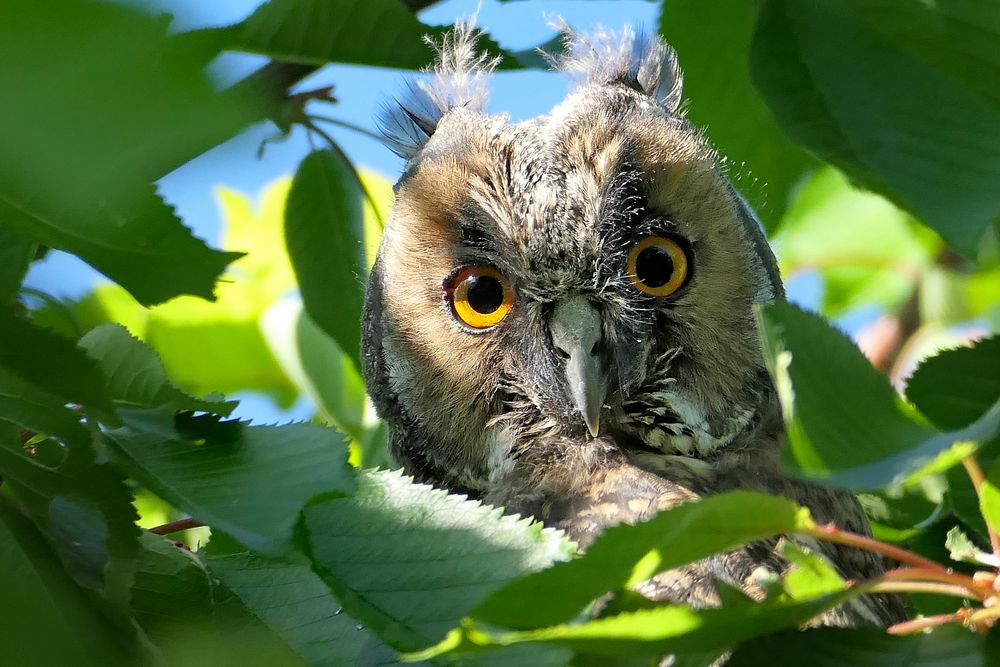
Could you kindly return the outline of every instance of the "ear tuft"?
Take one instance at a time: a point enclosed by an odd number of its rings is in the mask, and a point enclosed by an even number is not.
[[[627,26],[618,33],[602,28],[589,33],[576,32],[561,20],[553,24],[564,33],[566,55],[554,58],[555,67],[560,71],[580,76],[584,83],[603,85],[625,85],[656,100],[672,113],[677,112],[681,99],[683,77],[674,50],[658,37],[635,31]]]
[[[489,78],[501,60],[478,51],[476,47],[479,33],[474,27],[474,18],[458,22],[437,42],[427,36],[425,40],[437,52],[436,64],[424,72],[429,76],[410,83],[404,96],[383,108],[378,119],[378,125],[389,147],[400,156],[408,160],[414,157],[431,137],[442,117],[451,109],[461,107],[480,112],[485,110]]]

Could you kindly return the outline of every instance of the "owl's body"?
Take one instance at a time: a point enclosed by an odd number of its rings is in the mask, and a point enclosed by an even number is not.
[[[461,25],[442,48],[435,80],[422,83],[387,119],[387,136],[408,160],[369,286],[363,331],[366,379],[377,408],[389,425],[391,452],[411,475],[562,528],[584,547],[606,526],[645,519],[657,511],[713,493],[741,488],[783,495],[809,507],[817,519],[866,534],[868,522],[854,497],[789,480],[779,472],[777,461],[783,433],[780,411],[762,358],[752,305],[784,296],[774,259],[754,216],[723,175],[712,147],[678,112],[682,80],[667,47],[626,34],[579,40],[559,68],[582,74],[583,82],[550,114],[517,124],[483,113],[483,85],[493,65],[475,53],[471,28]],[[706,605],[717,603],[716,581],[758,594],[753,578],[760,566],[779,573],[785,566],[767,542],[660,575],[640,588],[648,596]],[[868,553],[828,546],[825,552],[848,579],[868,578],[881,571],[882,564]],[[886,622],[898,613],[889,600],[834,612],[826,623]]]

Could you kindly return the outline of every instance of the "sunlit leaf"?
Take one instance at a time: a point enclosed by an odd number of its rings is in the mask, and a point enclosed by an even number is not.
[[[1000,19],[993,3],[901,3],[890,0],[839,0],[818,3],[789,0],[767,0],[761,6],[750,56],[753,79],[784,129],[805,146],[844,170],[851,178],[889,197],[933,227],[960,253],[973,258],[984,231],[1000,212],[1000,194],[995,185],[1000,176],[1000,103],[992,85],[1000,76],[1000,65],[990,44],[1000,39]]]
[[[412,650],[436,642],[482,599],[508,581],[567,557],[573,551],[562,535],[529,520],[502,516],[501,511],[412,481],[396,472],[363,472],[355,495],[310,505],[305,512],[305,525],[309,532],[310,554],[316,569],[350,614],[392,647]]]
[[[768,230],[774,230],[782,216],[792,187],[814,160],[788,138],[778,125],[751,82],[747,62],[756,10],[754,4],[739,0],[664,0],[660,20],[660,32],[677,52],[684,75],[685,114],[693,123],[704,128],[709,138],[725,158],[727,171],[736,179],[735,184],[754,206]]]
[[[108,389],[115,400],[134,406],[151,407],[170,406],[177,410],[204,411],[227,415],[235,408],[237,402],[217,400],[199,400],[186,395],[171,384],[156,353],[150,348],[132,336],[122,326],[109,324],[93,329],[81,339],[79,344],[99,365],[108,382]]]
[[[619,525],[604,531],[581,557],[510,583],[486,599],[472,614],[477,620],[512,628],[533,628],[569,621],[589,603],[605,592],[634,585],[658,573],[746,543],[811,525],[808,515],[787,499],[747,492],[735,492],[713,496],[663,512],[648,521],[634,525]]]

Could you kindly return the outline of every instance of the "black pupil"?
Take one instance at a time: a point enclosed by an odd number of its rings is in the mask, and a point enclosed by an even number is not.
[[[640,252],[636,260],[636,276],[646,286],[652,288],[661,287],[670,281],[674,268],[673,262],[669,254],[664,248],[655,245],[646,248]]]
[[[502,284],[495,278],[491,276],[471,276],[468,278],[467,299],[469,304],[475,311],[481,314],[489,314],[494,312],[502,305],[504,298],[504,292]]]

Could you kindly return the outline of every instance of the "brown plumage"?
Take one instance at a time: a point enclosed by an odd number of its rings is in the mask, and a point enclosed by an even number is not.
[[[776,396],[764,365],[752,305],[784,296],[776,264],[752,211],[725,178],[715,150],[680,113],[681,76],[672,52],[660,41],[623,34],[569,35],[569,54],[555,66],[581,79],[575,90],[550,114],[517,124],[483,113],[486,79],[496,63],[476,54],[472,27],[460,24],[440,49],[440,66],[384,118],[385,133],[407,163],[369,285],[363,328],[366,382],[380,414],[389,424],[391,453],[416,478],[460,491],[564,529],[585,548],[607,525],[642,520],[663,509],[713,493],[739,488],[784,495],[810,508],[816,518],[866,534],[868,523],[855,497],[784,478],[776,465],[783,432]],[[718,581],[759,596],[752,574],[762,566],[778,574],[785,566],[770,543],[755,544],[657,577],[639,588],[645,595],[704,606],[718,603]],[[897,599],[877,598],[833,612],[821,620],[829,624],[888,623],[901,615]],[[865,552],[823,544],[821,548],[846,578],[870,578],[883,570],[879,559]]]

